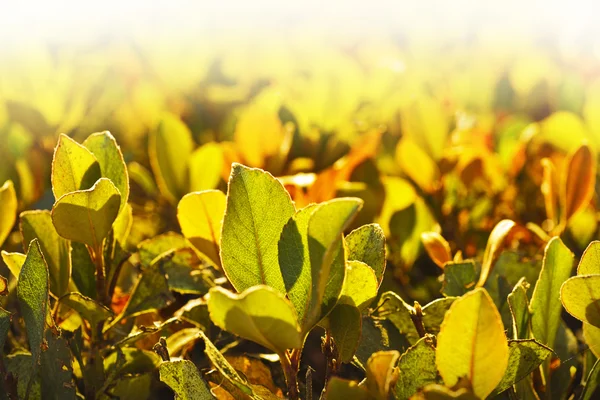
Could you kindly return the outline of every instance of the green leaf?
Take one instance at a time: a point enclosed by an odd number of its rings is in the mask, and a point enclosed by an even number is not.
[[[113,312],[110,309],[94,300],[77,292],[73,292],[60,297],[59,302],[75,310],[84,319],[89,322],[92,327],[96,327],[100,323],[108,319],[113,316]]]
[[[366,386],[372,397],[381,400],[385,400],[390,398],[390,390],[395,377],[397,377],[396,365],[400,355],[399,351],[382,351],[373,353],[368,359],[366,367]]]
[[[185,360],[162,362],[159,368],[160,380],[169,386],[175,393],[176,399],[185,400],[205,400],[214,399],[207,384],[202,378],[196,366],[191,361]]]
[[[501,381],[491,394],[493,396],[501,393],[529,375],[543,362],[552,354],[552,350],[533,339],[528,339],[524,340],[513,340],[509,341],[509,357],[508,366]]]
[[[12,318],[12,314],[1,307],[0,308],[0,357],[2,357],[3,353],[4,346],[10,326]]]
[[[360,311],[355,305],[340,303],[335,306],[328,317],[328,328],[334,340],[335,345],[339,355],[339,361],[346,363],[351,361],[358,347],[361,337],[361,324],[362,320]]]
[[[542,269],[533,293],[530,306],[531,318],[531,325],[534,338],[541,343],[551,348],[554,348],[554,343],[559,323],[560,324],[562,308],[560,298],[560,290],[561,286],[570,276],[573,264],[573,255],[557,236],[548,243],[545,251]]]
[[[128,236],[130,234],[133,222],[133,212],[132,208],[130,204],[125,204],[119,213],[114,223],[113,222],[114,239],[118,242],[124,247],[126,245]]]
[[[131,347],[124,347],[109,354],[103,361],[104,370],[109,371],[113,369],[115,376],[122,376],[128,374],[136,374],[150,372],[154,372],[160,364],[161,360],[159,356],[153,352]]]
[[[376,316],[362,316],[362,329],[361,340],[355,354],[354,363],[365,370],[369,359],[373,353],[380,351],[398,350],[403,351],[411,345],[406,339],[388,319],[381,319]]]
[[[36,363],[31,354],[21,352],[8,355],[5,359],[7,372],[14,377],[17,377],[17,392],[20,399],[25,399],[28,391],[30,399],[41,399],[42,395],[39,375],[32,368],[32,363]]]
[[[30,244],[26,259],[20,272],[17,287],[17,297],[19,304],[21,314],[25,322],[30,349],[31,351],[32,371],[36,371],[44,339],[45,324],[49,297],[49,285],[48,268],[44,259],[38,240],[34,239]],[[32,379],[30,379],[28,385],[29,388],[32,383]]]
[[[240,294],[232,293],[221,287],[211,288],[208,303],[208,307],[211,319],[219,327],[246,339],[256,342],[280,354],[284,354],[285,350],[302,348],[302,340],[294,309],[287,299],[281,294],[269,286],[259,285],[246,290]]]
[[[84,243],[95,249],[100,249],[103,239],[108,235],[113,223],[118,215],[120,203],[120,195],[114,184],[106,178],[100,178],[91,189],[77,191],[66,194],[57,200],[52,210],[52,220],[59,235],[67,239]]]
[[[169,252],[189,246],[184,237],[174,232],[169,232],[162,234],[146,240],[142,242],[138,245],[139,255],[142,266],[148,267],[154,262],[157,257]]]
[[[310,256],[308,245],[308,224],[312,213],[317,205],[310,205],[298,211],[290,218],[283,228],[278,244],[278,257],[280,269],[283,277],[287,295],[294,307],[298,316],[298,321],[304,332],[306,332],[306,318],[310,304],[311,272]]]
[[[68,193],[90,188],[101,176],[101,171],[99,163],[91,152],[83,146],[66,135],[61,134],[53,157],[51,178],[53,194],[56,200]]]
[[[560,290],[560,298],[565,309],[576,318],[594,326],[600,328],[600,275],[580,275],[571,278],[565,281]]]
[[[15,222],[16,221],[18,204],[13,182],[8,179],[0,188],[0,214],[2,217],[0,220],[0,247],[2,245],[10,233]]]
[[[189,129],[177,116],[171,114],[167,114],[162,117],[157,129],[150,132],[149,137],[149,154],[150,164],[154,173],[159,188],[163,196],[175,205],[178,199],[188,192],[189,181],[188,160],[192,153],[194,146],[191,133]]]
[[[230,179],[229,179],[226,210],[224,218],[221,239],[221,259],[223,268],[229,280],[237,291],[241,292],[252,286],[264,284],[274,288],[281,293],[285,293],[285,286],[278,262],[278,243],[283,227],[294,213],[294,206],[289,195],[280,182],[267,172],[257,169],[248,168],[239,164],[233,164]]]
[[[477,288],[455,301],[447,312],[437,337],[436,364],[439,372],[447,386],[452,387],[458,383],[461,378],[466,378],[470,381],[473,392],[481,398],[487,397],[501,381],[508,363],[508,345],[500,315],[492,300],[485,289]]]
[[[210,326],[211,322],[209,313],[208,309],[208,305],[204,298],[197,298],[189,301],[181,308],[175,312],[174,316],[190,323],[199,327],[206,332]]]
[[[130,297],[122,312],[117,318],[121,319],[141,314],[148,311],[158,310],[167,306],[174,301],[173,296],[169,289],[167,279],[164,272],[163,265],[168,262],[172,254],[172,252],[158,259],[150,266],[143,270],[140,278],[135,285],[133,289]]]
[[[363,262],[353,260],[346,263],[346,277],[344,281],[342,291],[338,302],[352,305],[358,308],[359,312],[363,312],[372,302],[376,298],[378,289],[378,280],[376,275],[372,268]]]
[[[346,260],[342,234],[362,207],[363,201],[357,198],[338,198],[319,204],[311,215],[308,226],[308,240],[311,265],[311,273],[312,283],[310,307],[306,326],[311,327],[327,315],[334,307],[342,290],[345,272]]]
[[[69,281],[71,274],[71,266],[70,243],[58,234],[53,224],[50,211],[44,210],[37,210],[33,211],[25,211],[20,214],[20,230],[22,234],[24,248],[26,248],[33,239],[37,238],[47,263],[50,277],[50,289],[53,294],[57,296],[62,296],[68,289]]]
[[[442,288],[442,293],[447,296],[460,296],[474,289],[477,281],[477,274],[474,262],[469,260],[462,262],[447,262],[444,268],[444,282]]]
[[[600,328],[596,327],[585,322],[583,322],[583,334],[584,340],[587,345],[596,358],[600,358]]]
[[[325,400],[341,400],[346,399],[365,400],[369,400],[370,398],[368,391],[363,387],[359,386],[358,382],[348,380],[333,376],[328,382],[325,394]]]
[[[173,251],[172,256],[165,260],[162,266],[167,279],[170,290],[184,294],[206,294],[210,287],[214,286],[210,272],[206,269],[202,268],[201,263],[196,254],[191,248],[182,248]]]
[[[180,201],[177,208],[177,217],[183,234],[195,248],[207,257],[215,266],[221,266],[220,254],[221,233],[226,204],[226,197],[224,193],[218,190],[206,190],[208,191],[190,193],[184,196]]]
[[[77,266],[72,269],[72,278],[79,292],[88,297],[92,298],[96,298],[97,294],[96,289],[95,265],[85,244],[76,242],[71,242],[71,257],[72,265]]]
[[[581,400],[590,400],[594,399],[594,395],[600,383],[600,360],[597,360],[594,364],[590,372],[585,380],[585,384],[582,392],[579,398]]]
[[[376,275],[380,284],[385,270],[385,236],[381,227],[377,224],[369,224],[356,229],[346,236],[345,240],[348,251],[346,259],[360,261],[372,268]]]
[[[26,258],[25,254],[15,252],[11,253],[7,252],[3,250],[1,253],[3,260],[15,278],[18,278],[19,275]]]
[[[526,339],[529,335],[529,319],[530,321],[529,304],[527,294],[527,289],[530,287],[523,277],[514,288],[512,292],[508,295],[507,299],[510,309],[513,323],[512,327],[513,339]]]
[[[101,397],[102,400],[121,399],[147,399],[151,397],[151,392],[154,379],[154,373],[143,373],[145,374],[132,375],[128,375],[120,377],[114,382],[114,386],[109,389],[110,396]]]
[[[189,162],[190,179],[189,191],[199,191],[208,190],[216,188],[221,180],[221,172],[225,163],[225,159],[221,147],[218,143],[212,142],[203,145],[195,150],[191,155]]]
[[[416,344],[411,347],[403,354],[402,354],[398,363],[398,379],[395,386],[395,391],[396,399],[408,399],[416,393],[420,389],[431,383],[441,383],[436,366],[436,351],[431,337],[427,336],[418,340]]]
[[[67,400],[76,398],[76,388],[73,379],[73,371],[70,351],[66,340],[62,337],[55,336],[51,330],[46,330],[46,342],[47,347],[41,354],[41,385],[44,399]]]
[[[600,274],[600,241],[592,241],[585,250],[582,256],[577,269],[577,275],[583,275]]]
[[[109,131],[93,133],[82,143],[95,157],[99,164],[102,177],[110,179],[118,190],[121,196],[121,202],[120,209],[122,210],[129,198],[129,178],[126,165],[124,161],[122,153],[115,139]]]
[[[172,317],[162,322],[155,321],[151,326],[146,326],[142,325],[138,327],[135,327],[133,331],[127,336],[114,344],[115,347],[131,346],[140,340],[152,335],[162,332],[169,333],[168,329],[173,325],[177,326],[181,324],[181,319],[174,317]]]

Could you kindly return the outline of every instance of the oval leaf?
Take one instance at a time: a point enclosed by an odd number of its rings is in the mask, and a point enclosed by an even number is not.
[[[567,162],[565,171],[563,173],[563,183],[561,189],[561,199],[563,211],[562,218],[564,225],[577,212],[588,205],[593,195],[596,181],[596,158],[595,154],[587,144],[581,146],[572,154]]]
[[[375,273],[377,277],[378,283],[381,283],[385,270],[385,236],[381,227],[377,224],[368,224],[354,230],[344,238],[348,250],[347,259],[352,260],[360,261],[368,265]]]
[[[214,399],[207,384],[202,378],[196,366],[191,361],[185,360],[178,360],[174,361],[162,362],[159,368],[160,380],[169,386],[175,393],[176,399],[185,400],[205,400]]]
[[[256,342],[282,355],[288,349],[300,348],[302,344],[299,328],[293,307],[285,297],[271,287],[260,285],[248,289],[239,295],[218,287],[211,288],[208,306],[211,319],[219,327],[246,339]]]
[[[429,384],[436,383],[441,383],[436,366],[436,350],[429,335],[420,339],[416,344],[411,347],[403,354],[402,354],[398,363],[398,378],[395,388],[396,399],[407,400],[419,390]]]
[[[82,293],[73,292],[65,295],[59,299],[59,302],[73,309],[84,319],[90,322],[92,327],[96,327],[99,323],[104,321],[113,316],[113,312],[105,306],[92,299],[81,294]]]
[[[583,254],[579,263],[577,270],[577,274],[581,275],[600,274],[600,241],[593,241],[588,245]]]
[[[189,159],[190,181],[189,191],[202,191],[216,188],[221,180],[221,174],[224,164],[224,156],[221,147],[218,143],[207,143],[194,151]]]
[[[2,245],[10,233],[16,220],[18,204],[13,182],[8,179],[0,188],[0,246]]]
[[[473,391],[477,396],[484,398],[489,395],[500,382],[508,365],[508,344],[499,312],[485,289],[478,288],[455,301],[446,314],[437,339],[436,362],[439,372],[447,386],[453,387],[462,377],[466,377],[471,383]]]
[[[565,281],[560,290],[560,298],[565,309],[576,318],[582,321],[590,324],[596,327],[600,328],[600,275],[579,275],[571,278]]]
[[[499,222],[490,233],[483,258],[480,276],[476,286],[481,287],[484,285],[503,246],[505,240],[511,231],[516,225],[514,221],[506,219]]]
[[[84,243],[95,249],[100,249],[103,240],[107,235],[119,213],[120,201],[121,197],[117,188],[109,179],[100,178],[91,189],[77,191],[66,194],[57,200],[52,210],[52,219],[58,234],[67,239]]]
[[[378,282],[374,271],[365,263],[353,260],[347,262],[346,269],[346,275],[339,301],[341,303],[353,305],[358,308],[362,313],[372,302],[376,298],[378,289]]]
[[[53,191],[55,199],[58,199],[65,194],[76,191],[88,189],[101,177],[101,171],[99,163],[94,156],[89,150],[66,135],[61,134],[54,152],[51,177]]]
[[[425,249],[430,257],[440,268],[444,269],[444,265],[448,262],[452,260],[451,252],[450,247],[448,243],[439,233],[435,232],[425,232],[421,234],[421,239],[425,248]]]
[[[337,351],[338,351],[339,361],[346,363],[351,361],[358,347],[361,336],[361,311],[353,305],[341,303],[336,305],[328,316],[329,330],[334,340]]]

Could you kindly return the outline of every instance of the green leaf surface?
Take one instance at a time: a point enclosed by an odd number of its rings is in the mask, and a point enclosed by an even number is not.
[[[278,242],[283,228],[295,211],[291,198],[280,182],[267,172],[257,169],[248,168],[239,164],[233,164],[228,186],[227,202],[221,237],[221,259],[223,268],[229,280],[237,291],[241,292],[252,286],[263,284],[272,287],[281,293],[285,293],[285,286],[278,260]]]
[[[143,241],[138,246],[139,255],[142,266],[147,267],[151,265],[157,257],[169,252],[189,246],[184,237],[174,232],[168,232]]]
[[[18,204],[14,185],[12,181],[8,180],[0,187],[0,214],[2,217],[0,220],[0,247],[2,245],[10,233],[15,222],[16,221]]]
[[[132,208],[130,204],[125,204],[119,213],[114,223],[113,222],[114,239],[120,243],[121,245],[125,246],[133,224],[133,212]]]
[[[385,236],[381,227],[377,224],[368,224],[360,227],[354,230],[344,238],[348,249],[347,260],[353,260],[360,261],[372,268],[376,275],[380,284],[385,270]]]
[[[143,326],[135,327],[133,331],[127,336],[116,343],[115,346],[131,346],[140,340],[145,338],[156,333],[161,332],[169,333],[168,330],[172,325],[179,325],[182,321],[178,319],[180,318],[172,317],[163,322],[156,321],[150,326]]]
[[[73,378],[73,371],[70,351],[66,340],[62,337],[56,337],[51,330],[46,330],[46,343],[47,347],[41,354],[41,384],[44,400],[48,399],[61,400],[68,400],[76,398],[76,387]]]
[[[369,392],[363,387],[359,386],[358,382],[344,379],[334,376],[328,382],[324,398],[327,400],[345,400],[349,399],[362,400],[366,400],[370,399]]]
[[[588,245],[583,254],[579,263],[577,270],[577,274],[581,275],[600,274],[600,241],[593,241]]]
[[[145,373],[143,374],[121,376],[114,382],[114,386],[109,389],[110,396],[101,397],[102,400],[123,399],[145,399],[150,398],[152,391],[152,387],[154,380],[154,373]]]
[[[157,354],[151,351],[130,347],[124,347],[117,351],[113,351],[105,358],[103,363],[105,371],[110,371],[111,369],[115,376],[122,376],[128,374],[137,374],[149,372],[154,372],[160,364],[161,360]]]
[[[358,347],[361,337],[361,333],[362,329],[361,325],[362,321],[360,309],[353,305],[340,303],[335,306],[328,317],[328,329],[334,340],[339,356],[339,361],[346,363],[351,361]]]
[[[29,344],[31,352],[31,370],[36,371],[44,340],[45,323],[49,297],[49,285],[48,268],[44,259],[38,240],[34,239],[30,244],[26,259],[20,272],[17,287],[17,297],[21,314],[24,320]],[[32,384],[31,377],[28,385]],[[35,375],[32,371],[32,376]]]
[[[210,327],[211,322],[209,313],[208,309],[208,305],[204,298],[197,298],[189,301],[181,308],[175,312],[174,316],[184,320],[199,327],[205,331]]]
[[[7,252],[3,250],[1,253],[3,260],[14,277],[18,278],[19,275],[26,258],[25,254],[15,252],[11,253]]]
[[[162,362],[159,368],[160,380],[166,384],[174,391],[176,399],[185,400],[205,400],[214,399],[207,384],[202,378],[196,366],[191,361],[185,360]]]
[[[396,399],[407,400],[419,390],[429,384],[436,383],[443,383],[438,374],[436,366],[436,359],[435,348],[432,342],[432,338],[427,336],[420,339],[401,356],[398,362],[398,379],[395,386],[395,393]]]
[[[372,302],[376,298],[378,289],[378,280],[376,275],[372,268],[363,262],[354,260],[346,262],[346,274],[339,300],[339,303],[349,304],[357,307],[360,312],[363,312]]]
[[[527,289],[530,287],[523,277],[513,289],[513,291],[508,295],[507,299],[510,309],[512,317],[512,327],[513,339],[526,339],[529,335],[529,319],[530,321],[529,304],[527,294]]]
[[[299,349],[302,345],[302,340],[294,309],[287,299],[281,294],[269,286],[259,285],[246,290],[240,294],[232,293],[221,287],[215,287],[210,290],[210,296],[208,300],[208,307],[211,319],[219,327],[246,339],[256,342],[280,354],[284,354],[286,349]]]
[[[110,179],[118,190],[121,196],[121,201],[120,210],[122,210],[127,202],[129,197],[129,178],[126,165],[120,148],[115,139],[109,131],[92,133],[83,143],[83,146],[87,148],[95,157],[99,164],[102,177]]]
[[[20,399],[25,399],[28,391],[30,399],[41,399],[42,394],[41,389],[40,379],[36,371],[32,370],[32,363],[35,362],[29,353],[18,352],[6,356],[5,360],[7,372],[13,376],[18,377],[17,382],[17,393]]]
[[[96,298],[97,294],[96,289],[95,265],[85,244],[76,242],[71,242],[71,260],[74,267],[72,270],[72,278],[79,292],[88,297],[92,298]]]
[[[222,224],[226,206],[226,197],[224,193],[218,190],[206,190],[208,191],[190,193],[184,196],[180,201],[177,208],[177,217],[183,234],[195,248],[207,257],[215,266],[221,266],[220,254],[220,248]]]
[[[57,199],[68,193],[88,189],[101,177],[101,172],[100,165],[92,153],[82,145],[78,143],[66,135],[61,134],[54,152],[51,178],[54,197]]]
[[[118,215],[121,197],[118,190],[112,182],[105,178],[100,178],[91,189],[77,191],[66,194],[57,200],[52,210],[52,220],[59,235],[67,239],[84,243],[95,249],[99,249],[104,238],[108,235],[113,223]]]
[[[199,191],[208,190],[216,188],[221,180],[221,172],[225,163],[223,152],[220,145],[214,142],[202,145],[191,154],[189,161],[189,191]]]
[[[192,135],[189,129],[177,116],[170,114],[166,114],[162,118],[156,130],[151,131],[149,135],[149,157],[151,167],[162,195],[175,205],[178,199],[188,192],[189,180],[188,160],[192,153],[194,146]]]
[[[370,316],[362,316],[362,330],[360,343],[355,353],[354,363],[358,365],[361,369],[366,369],[366,364],[373,353],[380,351],[398,350],[403,351],[408,348],[410,344],[403,335],[400,334],[395,326],[388,320]]]
[[[77,292],[73,292],[60,297],[59,302],[69,307],[79,313],[81,317],[90,323],[94,327],[100,323],[112,317],[113,313],[110,309],[94,300]]]
[[[562,307],[560,300],[560,290],[561,286],[570,276],[573,264],[573,255],[557,236],[549,242],[545,250],[543,265],[533,293],[530,305],[531,317],[531,326],[534,338],[541,343],[553,349],[557,330],[560,323]]]
[[[600,360],[597,360],[594,364],[588,375],[585,380],[585,384],[582,392],[579,398],[581,400],[592,400],[595,398],[594,396],[597,389],[600,384]]]
[[[290,218],[283,228],[278,244],[278,259],[285,286],[286,292],[297,313],[300,326],[305,330],[305,326],[308,309],[310,305],[310,293],[312,281],[310,257],[308,245],[308,224],[312,213],[316,206],[314,204],[297,211],[295,215]]]
[[[54,227],[50,211],[44,210],[36,210],[34,211],[25,211],[20,214],[20,230],[23,237],[23,245],[25,249],[33,239],[37,238],[45,258],[48,265],[50,280],[50,289],[53,294],[57,296],[61,296],[66,293],[71,275],[71,262],[70,245],[69,241],[59,235]]]
[[[527,339],[525,340],[515,340],[509,341],[509,355],[508,366],[501,381],[491,394],[493,396],[501,393],[529,375],[552,354],[552,350],[533,339]]]
[[[447,296],[461,296],[474,288],[478,278],[474,261],[466,261],[464,262],[447,262],[444,268],[444,280],[442,289],[442,293]]]
[[[560,298],[565,309],[576,318],[594,326],[600,328],[600,275],[580,275],[571,278],[565,281],[560,290]]]
[[[170,290],[184,294],[206,294],[211,286],[215,285],[208,270],[202,268],[201,262],[194,251],[190,248],[182,248],[173,251],[173,254],[163,262],[162,267],[166,275]]]
[[[6,310],[0,307],[0,357],[2,357],[5,343],[9,329],[10,329],[10,325],[12,318],[12,314]]]

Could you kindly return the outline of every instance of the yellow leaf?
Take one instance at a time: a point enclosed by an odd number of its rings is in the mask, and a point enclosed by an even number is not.
[[[481,398],[487,397],[501,381],[508,364],[509,349],[500,314],[486,290],[479,288],[468,293],[454,302],[448,311],[441,326],[437,341],[436,362],[439,372],[447,386],[452,387],[457,384],[462,377],[466,377],[471,383],[474,393]]]
[[[516,225],[514,221],[506,219],[499,222],[494,228],[489,236],[484,255],[483,260],[480,277],[476,287],[482,287],[485,283],[493,266],[494,262],[499,254],[504,244],[505,239],[506,239],[511,231]]]
[[[10,233],[16,220],[17,210],[18,203],[14,186],[12,181],[8,180],[0,188],[0,212],[1,216],[0,221],[0,246],[2,245]]]
[[[576,213],[588,205],[594,193],[596,178],[596,157],[588,145],[584,144],[577,149],[569,158],[562,176],[561,195],[562,210],[561,219],[562,223],[566,226],[567,221]]]
[[[421,239],[426,250],[431,259],[441,268],[443,269],[446,262],[452,261],[452,257],[450,247],[448,243],[439,233],[435,232],[425,232],[421,234]]]
[[[440,173],[438,166],[435,162],[416,142],[404,136],[399,142],[396,148],[396,159],[405,174],[411,178],[415,183],[425,191],[429,193],[434,191],[437,185]]]

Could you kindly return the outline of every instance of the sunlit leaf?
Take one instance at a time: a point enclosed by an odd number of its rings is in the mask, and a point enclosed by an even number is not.
[[[91,189],[71,192],[58,199],[52,210],[52,220],[58,234],[67,239],[84,243],[95,249],[99,249],[103,240],[107,235],[118,215],[120,202],[120,195],[117,189],[111,181],[105,178],[100,178]]]
[[[216,190],[206,190],[208,191],[190,193],[184,196],[180,201],[177,208],[177,217],[183,234],[197,250],[203,254],[213,263],[219,267],[221,263],[219,253],[220,252],[221,232],[226,205],[226,197],[223,192]]]
[[[365,263],[358,261],[352,260],[347,262],[346,269],[346,275],[340,295],[339,302],[352,305],[358,308],[361,312],[365,310],[377,296],[378,286],[377,278],[373,269]]]
[[[503,246],[504,246],[504,242],[512,230],[516,225],[514,221],[506,219],[499,222],[490,233],[483,258],[480,276],[476,286],[480,287],[484,285]]]
[[[458,382],[460,378],[465,377],[470,381],[474,393],[481,398],[488,396],[500,382],[508,365],[509,350],[500,315],[496,307],[485,290],[478,288],[455,301],[447,312],[437,338],[436,361],[437,367],[446,385],[452,387]]]
[[[96,327],[99,323],[108,319],[113,316],[113,312],[105,306],[88,297],[76,292],[65,294],[60,298],[59,302],[73,309],[80,314],[82,318],[90,322],[91,326]]]
[[[377,224],[369,224],[356,229],[345,237],[345,242],[348,250],[347,259],[352,260],[361,261],[370,267],[376,274],[378,282],[381,283],[385,269],[385,238],[382,228]]]
[[[438,167],[433,159],[414,141],[404,136],[399,142],[396,148],[396,159],[405,174],[419,186],[424,191],[430,193],[436,189],[440,173]]]
[[[215,398],[212,395],[208,386],[201,376],[196,366],[191,361],[185,360],[178,360],[174,361],[169,361],[161,363],[159,370],[160,374],[160,380],[169,386],[175,393],[176,399],[185,400],[206,400]]]
[[[7,266],[10,271],[15,278],[18,278],[19,275],[24,262],[26,258],[26,255],[21,253],[10,253],[3,250],[1,254],[2,254],[2,258],[4,262]]]
[[[596,181],[596,154],[586,145],[582,145],[569,157],[566,168],[563,173],[560,198],[562,207],[562,220],[565,224],[573,215],[579,211],[589,203],[593,195]]]
[[[2,219],[0,221],[0,245],[1,247],[11,231],[16,220],[18,204],[13,182],[9,180],[4,183],[0,188],[0,215],[2,215]]]
[[[327,400],[342,400],[346,399],[367,400],[370,398],[369,393],[364,387],[359,386],[358,382],[344,379],[334,376],[328,382],[324,398]]]
[[[421,234],[421,239],[425,248],[425,249],[430,257],[439,267],[443,269],[446,263],[452,260],[452,257],[450,247],[447,241],[439,234],[435,232],[425,232]]]
[[[328,328],[334,340],[336,348],[339,354],[339,361],[346,363],[352,360],[358,346],[361,336],[361,311],[355,306],[350,304],[340,303],[335,306],[328,317]]]
[[[101,171],[99,163],[91,152],[83,146],[64,134],[60,134],[52,163],[52,187],[55,199],[58,199],[68,193],[76,191],[89,189],[101,176]]]
[[[444,280],[441,292],[447,296],[460,296],[474,289],[477,281],[477,273],[475,264],[471,259],[463,262],[450,262],[445,265],[444,270]]]
[[[576,318],[584,322],[586,322],[596,327],[600,328],[600,275],[578,275],[565,281],[560,290],[560,298],[565,309]]]
[[[398,373],[396,369],[396,364],[400,355],[397,351],[381,351],[373,353],[366,363],[366,385],[369,392],[372,396],[378,399],[385,399],[389,398],[392,387],[393,381],[398,377]]]
[[[270,287],[261,285],[250,288],[238,295],[220,287],[211,288],[208,304],[211,319],[218,326],[237,335],[260,344],[280,354],[284,354],[286,349],[301,348],[302,340],[294,309],[287,299],[281,294]]]
[[[511,312],[513,325],[512,326],[513,339],[526,339],[529,334],[529,323],[530,319],[529,304],[527,294],[527,289],[530,287],[523,277],[507,297],[507,301]]]
[[[431,383],[441,383],[436,366],[436,351],[433,345],[431,337],[423,337],[416,344],[408,349],[400,358],[398,364],[398,379],[395,386],[395,395],[397,399],[408,399],[415,394],[418,390]]]
[[[216,143],[207,143],[194,151],[191,155],[189,162],[189,176],[190,184],[188,190],[192,192],[215,189],[221,180],[221,174],[224,163],[224,157],[220,146]]]
[[[593,241],[588,245],[583,254],[577,268],[577,274],[581,275],[600,274],[600,241]]]

